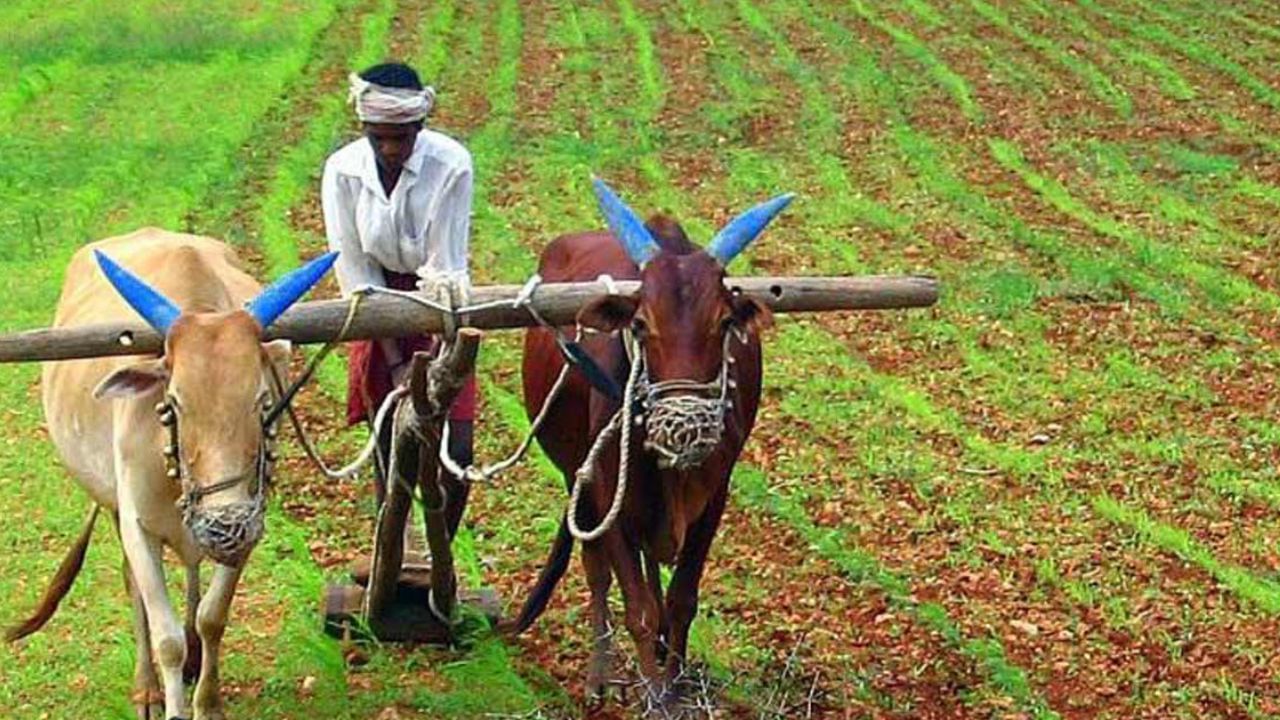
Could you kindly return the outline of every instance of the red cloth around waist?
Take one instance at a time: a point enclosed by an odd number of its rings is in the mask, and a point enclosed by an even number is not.
[[[347,425],[352,426],[371,419],[393,388],[390,368],[379,342],[370,340],[349,342],[348,368]],[[475,376],[471,375],[450,409],[449,420],[474,421],[477,403],[477,388]],[[405,360],[411,359],[415,352],[435,352],[439,344],[437,337],[425,334],[395,339],[400,353]],[[387,287],[398,290],[411,291],[416,289],[417,276],[410,274],[395,273],[383,270]]]

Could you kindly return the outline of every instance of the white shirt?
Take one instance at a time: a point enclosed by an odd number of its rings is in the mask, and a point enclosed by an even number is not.
[[[440,133],[424,128],[416,138],[414,149],[389,197],[381,185],[372,146],[367,138],[357,139],[333,153],[325,163],[321,191],[325,226],[329,249],[341,252],[334,268],[344,296],[363,285],[386,286],[383,269],[426,277],[450,276],[467,281],[468,243],[472,193],[472,163],[470,154],[460,143]]]

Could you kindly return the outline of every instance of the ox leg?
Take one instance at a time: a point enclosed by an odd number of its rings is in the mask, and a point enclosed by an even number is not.
[[[202,644],[202,667],[194,698],[195,720],[224,720],[222,697],[220,690],[219,663],[220,647],[225,630],[231,604],[241,573],[241,569],[217,564],[208,590],[200,601],[196,621]]]
[[[672,693],[673,701],[678,695],[679,682],[683,677],[690,626],[697,612],[699,587],[708,553],[721,520],[727,498],[728,484],[727,477],[709,503],[703,514],[696,520],[688,532],[667,594],[666,615],[669,621],[668,654],[666,661],[666,675],[669,686],[678,691]]]
[[[608,596],[612,580],[612,573],[607,556],[599,542],[584,543],[582,560],[590,592],[590,616],[593,638],[593,651],[589,661],[586,685],[588,699],[595,704],[601,702],[616,661],[612,619],[608,603]]]
[[[189,684],[195,681],[200,675],[202,655],[200,638],[196,631],[196,611],[201,598],[200,587],[200,569],[198,561],[186,564],[186,595],[184,632],[186,640],[187,654],[183,669],[183,677],[185,682]]]
[[[132,700],[138,720],[163,720],[163,697],[153,663],[150,642],[146,611],[141,596],[132,580],[130,567],[126,557],[122,562],[122,569],[124,580],[131,602],[135,642],[135,659],[134,688]]]
[[[655,556],[642,550],[641,554],[644,561],[645,574],[651,591],[657,604],[661,608],[664,604],[664,599],[659,563]],[[665,662],[668,650],[670,630],[667,613],[662,613],[659,621],[658,638],[656,645],[657,659],[659,663]]]
[[[186,653],[186,643],[182,628],[167,595],[162,562],[163,552],[159,541],[144,531],[134,513],[122,510],[121,525],[121,537],[134,584],[141,598],[148,626],[153,657],[159,665],[163,686],[166,719],[185,717],[186,707],[182,670]]]
[[[665,694],[664,679],[659,672],[656,650],[661,609],[645,579],[636,550],[628,546],[619,529],[615,527],[604,534],[601,538],[622,592],[626,615],[626,624],[636,646],[637,659],[645,694],[645,707],[654,707],[660,703]]]
[[[127,556],[123,556],[121,565],[122,575],[126,591],[130,597],[135,641],[135,665],[133,691],[131,698],[138,720],[165,720],[163,714],[163,697],[155,670],[152,657],[146,611],[142,598],[133,579]],[[118,539],[123,543],[118,513],[112,513],[111,517]]]

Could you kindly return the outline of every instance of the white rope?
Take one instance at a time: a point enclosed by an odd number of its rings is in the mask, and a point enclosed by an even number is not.
[[[536,310],[532,303],[533,297],[543,281],[541,275],[535,274],[528,279],[514,299],[500,299],[472,305],[466,304],[470,294],[448,282],[451,302],[447,304],[416,293],[375,286],[364,286],[353,292],[357,297],[378,294],[394,296],[443,313],[451,322],[446,321],[446,335],[460,316],[501,307],[525,308],[538,323],[554,331],[552,327]],[[473,463],[463,467],[449,453],[449,422],[444,423],[438,455],[442,467],[454,476],[469,482],[491,482],[499,475],[523,460],[532,445],[537,433],[548,418],[550,408],[563,390],[571,369],[570,364],[566,361],[543,404],[522,441],[510,455],[500,461],[481,467]],[[398,387],[388,397],[376,415],[373,434],[359,456],[350,464],[336,471],[327,467],[304,436],[302,446],[328,479],[346,479],[368,464],[377,446],[378,430],[384,425],[386,413],[396,400],[408,393],[407,388]],[[609,275],[600,275],[598,280],[610,294],[616,294],[619,288]],[[580,342],[582,331],[580,327],[575,335],[574,342]],[[460,299],[464,304],[455,304]]]
[[[438,454],[442,467],[455,476],[470,482],[488,482],[523,459],[532,443],[537,431],[545,420],[551,405],[563,387],[570,368],[566,363],[524,440],[510,456],[498,462],[481,468],[473,464],[463,467],[449,455],[449,422],[444,422]],[[456,322],[458,317],[465,314],[499,307],[527,308],[535,318],[541,320],[530,303],[542,280],[541,275],[533,274],[513,300],[502,299],[474,305],[456,305],[452,302],[447,304],[424,297],[420,294],[374,286],[366,286],[357,291],[365,295],[380,294],[395,296],[441,312],[446,316],[446,335],[456,331]],[[452,283],[447,283],[450,300],[468,300],[467,293]]]
[[[634,421],[631,413],[636,387],[639,382],[641,366],[639,342],[632,338],[632,355],[638,359],[633,364],[624,390],[623,404],[606,427],[602,429],[582,465],[575,474],[575,481],[566,515],[568,529],[574,538],[583,543],[596,540],[613,526],[621,510],[626,491],[629,471],[631,430]],[[576,512],[579,504],[583,486],[594,479],[594,470],[598,456],[619,424],[621,424],[618,473],[613,499],[606,515],[592,531],[583,531],[577,524]]]
[[[514,299],[502,298],[475,304],[461,304],[456,306],[425,297],[419,292],[404,291],[380,286],[364,285],[353,292],[366,295],[380,294],[400,298],[453,317],[455,321],[458,316],[500,308],[519,308],[529,304],[536,289],[542,282],[542,278],[535,273],[526,283]],[[457,284],[441,282],[440,285],[453,287],[464,303],[469,300],[469,292]]]
[[[305,453],[329,480],[343,480],[353,477],[370,462],[377,448],[379,432],[384,425],[387,413],[392,409],[399,399],[408,394],[408,387],[401,386],[393,389],[386,397],[376,413],[370,435],[358,456],[350,463],[336,470],[328,466],[316,451],[308,436],[300,432],[297,435]]]
[[[548,416],[551,407],[562,391],[567,381],[571,366],[566,359],[552,387],[538,412],[531,422],[529,430],[515,450],[508,457],[480,468],[473,463],[463,467],[449,454],[449,422],[444,423],[439,450],[439,460],[443,468],[456,477],[472,483],[480,482],[489,483],[496,477],[523,460]],[[530,302],[543,279],[536,273],[526,283],[513,301],[497,301],[501,304],[526,308],[538,323],[554,332],[554,328],[541,317]],[[581,340],[581,328],[577,329],[574,339],[575,344]]]
[[[568,376],[571,366],[566,362],[562,367],[557,379],[538,413],[533,420],[525,437],[513,453],[501,461],[482,467],[470,464],[463,468],[449,453],[449,422],[444,423],[439,451],[439,459],[443,467],[454,476],[469,482],[491,482],[495,477],[521,461],[527,453],[537,433],[549,414],[549,409],[562,390]]]
[[[614,278],[608,274],[601,274],[597,277],[597,281],[604,285],[607,292],[611,295],[618,295],[619,291]]]

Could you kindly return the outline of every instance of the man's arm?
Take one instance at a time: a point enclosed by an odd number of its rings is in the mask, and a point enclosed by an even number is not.
[[[426,284],[446,278],[458,282],[469,284],[469,270],[468,259],[470,222],[473,190],[472,171],[469,163],[453,173],[446,187],[428,228],[426,263],[418,270],[418,274]]]
[[[360,243],[355,220],[355,198],[340,183],[338,174],[331,164],[326,164],[322,181],[321,194],[325,229],[329,250],[341,252],[335,264],[335,272],[339,286],[344,296],[348,296],[357,288],[367,285],[385,286],[385,279],[380,265],[366,253]]]
[[[359,241],[355,220],[355,198],[341,186],[338,174],[331,164],[326,164],[322,181],[321,195],[325,228],[329,250],[341,252],[334,268],[338,283],[344,297],[348,297],[358,288],[369,285],[386,286],[385,278],[381,266],[365,252]],[[382,339],[377,341],[391,369],[404,364],[396,342],[391,339]]]

